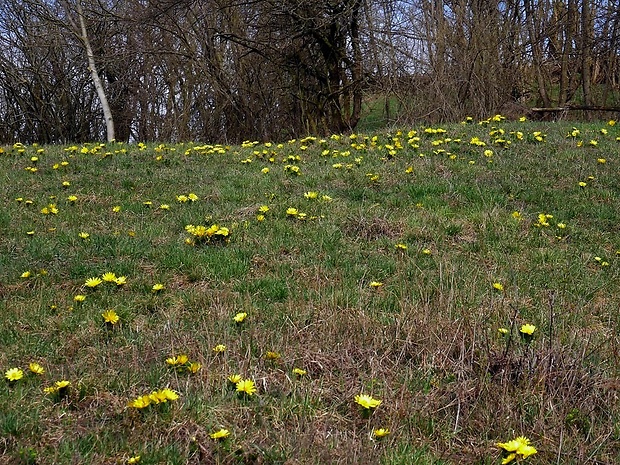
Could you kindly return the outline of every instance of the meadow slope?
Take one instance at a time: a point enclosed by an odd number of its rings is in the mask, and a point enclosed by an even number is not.
[[[16,145],[1,149],[0,271],[0,464],[201,464],[453,464],[460,463],[605,464],[620,463],[619,345],[620,325],[620,128],[612,122],[579,124],[506,121],[496,116],[486,121],[269,143],[249,141],[240,146],[205,144],[89,144],[69,146]],[[515,446],[510,441],[522,435],[531,443]]]

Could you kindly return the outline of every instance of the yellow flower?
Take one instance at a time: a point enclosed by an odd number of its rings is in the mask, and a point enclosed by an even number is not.
[[[67,200],[72,203],[77,201],[78,197],[74,195],[70,195],[72,196],[67,197]]]
[[[39,364],[35,362],[31,362],[30,364],[29,362],[29,370],[33,373],[39,375],[41,375],[45,373],[45,369]]]
[[[587,185],[587,183],[582,181],[577,184],[581,187],[586,187]]]
[[[152,286],[152,292],[157,292],[161,291],[166,288],[165,287],[164,284],[160,283],[157,283]]]
[[[318,192],[314,191],[309,191],[304,194],[305,199],[306,198],[311,199],[316,199],[318,196]]]
[[[170,206],[167,204],[161,204],[159,207],[160,210],[170,210]]]
[[[121,286],[125,284],[126,284],[126,279],[128,279],[124,276],[120,276],[115,279],[115,283],[117,286]]]
[[[105,323],[110,323],[111,325],[115,325],[121,319],[113,309],[110,309],[103,312],[102,315],[103,318]]]
[[[187,366],[188,371],[195,374],[196,373],[201,369],[201,364],[197,362],[192,362]]]
[[[96,287],[102,283],[103,282],[101,278],[97,277],[91,277],[86,280],[84,285],[87,287],[92,288]]]
[[[165,388],[158,391],[157,390],[157,395],[159,399],[163,402],[165,402],[169,400],[172,401],[179,399],[179,394],[175,392],[175,391],[168,388]]]
[[[503,291],[504,290],[504,286],[500,283],[498,282],[494,282],[492,285],[493,288],[499,291]]]
[[[241,313],[237,313],[233,318],[233,320],[237,323],[241,323],[246,319],[247,315],[247,313],[245,312],[239,312]]]
[[[148,395],[150,402],[154,404],[166,403],[167,401],[165,394],[163,394],[159,391],[154,391],[149,394]]]
[[[166,363],[171,366],[175,366],[182,365],[186,364],[188,361],[188,356],[184,354],[180,354],[180,355],[167,358]]]
[[[422,250],[422,254],[429,255],[433,254],[432,253],[432,251],[430,249],[426,248]]]
[[[499,331],[500,335],[504,336],[509,333],[509,330],[506,328],[505,328],[501,327],[503,328],[498,328],[498,333]]]
[[[292,373],[300,377],[306,375],[307,373],[307,371],[303,369],[299,368],[293,368]]]
[[[255,386],[255,382],[250,379],[245,379],[247,380],[240,380],[240,381],[236,383],[236,391],[240,393],[244,394],[248,396],[252,396],[257,390]]]
[[[148,395],[143,395],[129,402],[128,405],[130,407],[140,409],[145,408],[149,406],[151,402],[150,396]]]
[[[112,208],[113,213],[114,212],[117,213],[121,211],[121,206],[117,205]]]
[[[30,271],[26,271],[22,273],[20,277],[23,278],[27,278],[31,277],[31,273],[32,274]]]
[[[24,374],[22,370],[18,368],[9,368],[5,373],[5,378],[10,381],[13,382],[19,380],[23,378]]]
[[[103,281],[108,282],[115,282],[117,278],[114,272],[107,272],[102,275],[102,277]]]
[[[230,436],[230,434],[229,430],[225,429],[222,428],[222,429],[210,434],[210,438],[215,440],[219,440],[224,439]]]
[[[86,297],[85,295],[77,295],[72,299],[76,302],[81,302],[85,301]]]
[[[226,346],[222,344],[218,344],[213,348],[213,352],[218,353],[223,352],[226,350]]]
[[[526,458],[537,453],[537,450],[532,446],[525,444],[526,445],[521,445],[517,451],[518,454],[522,455],[523,458]]]
[[[77,235],[81,238],[84,239],[88,239],[90,235],[89,233],[85,232],[81,232]]]
[[[136,464],[140,462],[141,456],[137,455],[138,456],[133,456],[128,459],[127,462],[128,465]]]
[[[242,380],[242,379],[241,375],[237,374],[233,374],[229,376],[227,378],[229,382],[236,385],[238,383]]]
[[[54,385],[49,387],[44,388],[44,392],[48,394],[60,394],[60,395],[64,394],[67,387],[71,384],[69,381],[65,380],[60,380],[62,381],[56,381]]]
[[[507,454],[505,458],[503,459],[502,464],[507,464],[518,457],[516,455],[520,455],[522,460],[526,458],[537,453],[537,451],[534,447],[529,445],[530,442],[529,439],[523,436],[521,436],[506,443],[498,443],[495,445],[499,448],[504,450]]]
[[[382,286],[383,286],[383,282],[373,281],[368,285],[372,288],[378,288]]]
[[[261,213],[266,213],[270,210],[268,206],[266,205],[262,205],[258,208],[258,212]]]
[[[534,325],[530,324],[525,324],[521,326],[520,331],[523,334],[527,335],[532,336],[536,329],[536,328]]]
[[[378,428],[380,429],[376,429],[373,431],[373,435],[376,439],[380,439],[390,434],[390,430],[387,428]]]
[[[194,193],[189,193],[187,196],[189,200],[193,202],[199,200],[199,197]]]
[[[272,351],[267,351],[265,355],[265,359],[270,360],[277,360],[281,358],[281,356],[278,352]]]
[[[187,196],[183,195],[178,195],[176,198],[178,202],[184,203],[188,201],[189,200]]]
[[[401,250],[407,250],[407,245],[402,243],[397,243],[396,245],[395,243],[395,248]]]
[[[365,409],[373,409],[379,406],[382,402],[381,400],[375,399],[371,396],[365,394],[355,395],[355,402]]]
[[[286,210],[286,214],[290,216],[297,216],[299,213],[297,209],[292,207],[290,207]]]

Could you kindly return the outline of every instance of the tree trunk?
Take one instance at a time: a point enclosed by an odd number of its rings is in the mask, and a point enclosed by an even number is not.
[[[591,45],[592,43],[590,33],[591,20],[589,0],[583,0],[582,9],[582,48],[581,52],[582,64],[582,80],[583,102],[585,106],[590,106],[592,103],[591,88]]]
[[[107,141],[110,142],[115,139],[114,123],[112,113],[100,78],[96,66],[94,54],[89,40],[81,4],[81,0],[76,0],[77,11],[80,29],[80,37],[84,45],[87,57],[90,74],[103,110],[106,127]]]
[[[537,33],[535,28],[541,24],[540,20],[534,17],[535,9],[532,4],[532,0],[525,0],[525,6],[527,17],[526,22],[533,55],[533,65],[535,69],[536,80],[538,87],[538,92],[544,107],[551,107],[551,101],[547,93],[545,79],[543,73],[543,67],[541,40],[541,36]]]

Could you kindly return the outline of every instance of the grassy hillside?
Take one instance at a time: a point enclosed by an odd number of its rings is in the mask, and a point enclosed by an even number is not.
[[[417,464],[508,463],[556,464],[615,463],[620,461],[619,349],[620,319],[620,129],[609,123],[571,125],[503,121],[498,117],[485,122],[273,143],[250,142],[232,147],[199,144],[46,146],[5,146],[0,156],[0,190],[5,205],[0,211],[0,371],[0,463],[21,464],[201,464]],[[525,435],[531,446],[508,442]]]

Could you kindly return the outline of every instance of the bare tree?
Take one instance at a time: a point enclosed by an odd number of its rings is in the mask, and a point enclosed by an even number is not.
[[[60,0],[61,5],[65,8],[66,17],[71,27],[72,31],[80,40],[83,45],[86,55],[90,75],[98,96],[102,109],[106,126],[106,133],[108,142],[115,140],[114,121],[106,93],[98,72],[94,54],[91,45],[88,32],[86,26],[86,22],[82,6],[82,0],[75,0],[75,13],[77,17],[77,23],[72,14],[73,7],[69,4],[68,0]]]
[[[310,133],[337,133],[355,130],[363,114],[363,96],[378,96],[387,122],[458,120],[466,115],[481,117],[497,112],[524,112],[527,105],[594,107],[619,100],[620,15],[615,1],[591,0],[241,0],[234,2],[219,0],[6,0],[0,3],[0,141],[27,140],[44,142],[99,139],[142,140],[205,140],[237,142],[247,139],[284,139]]]

